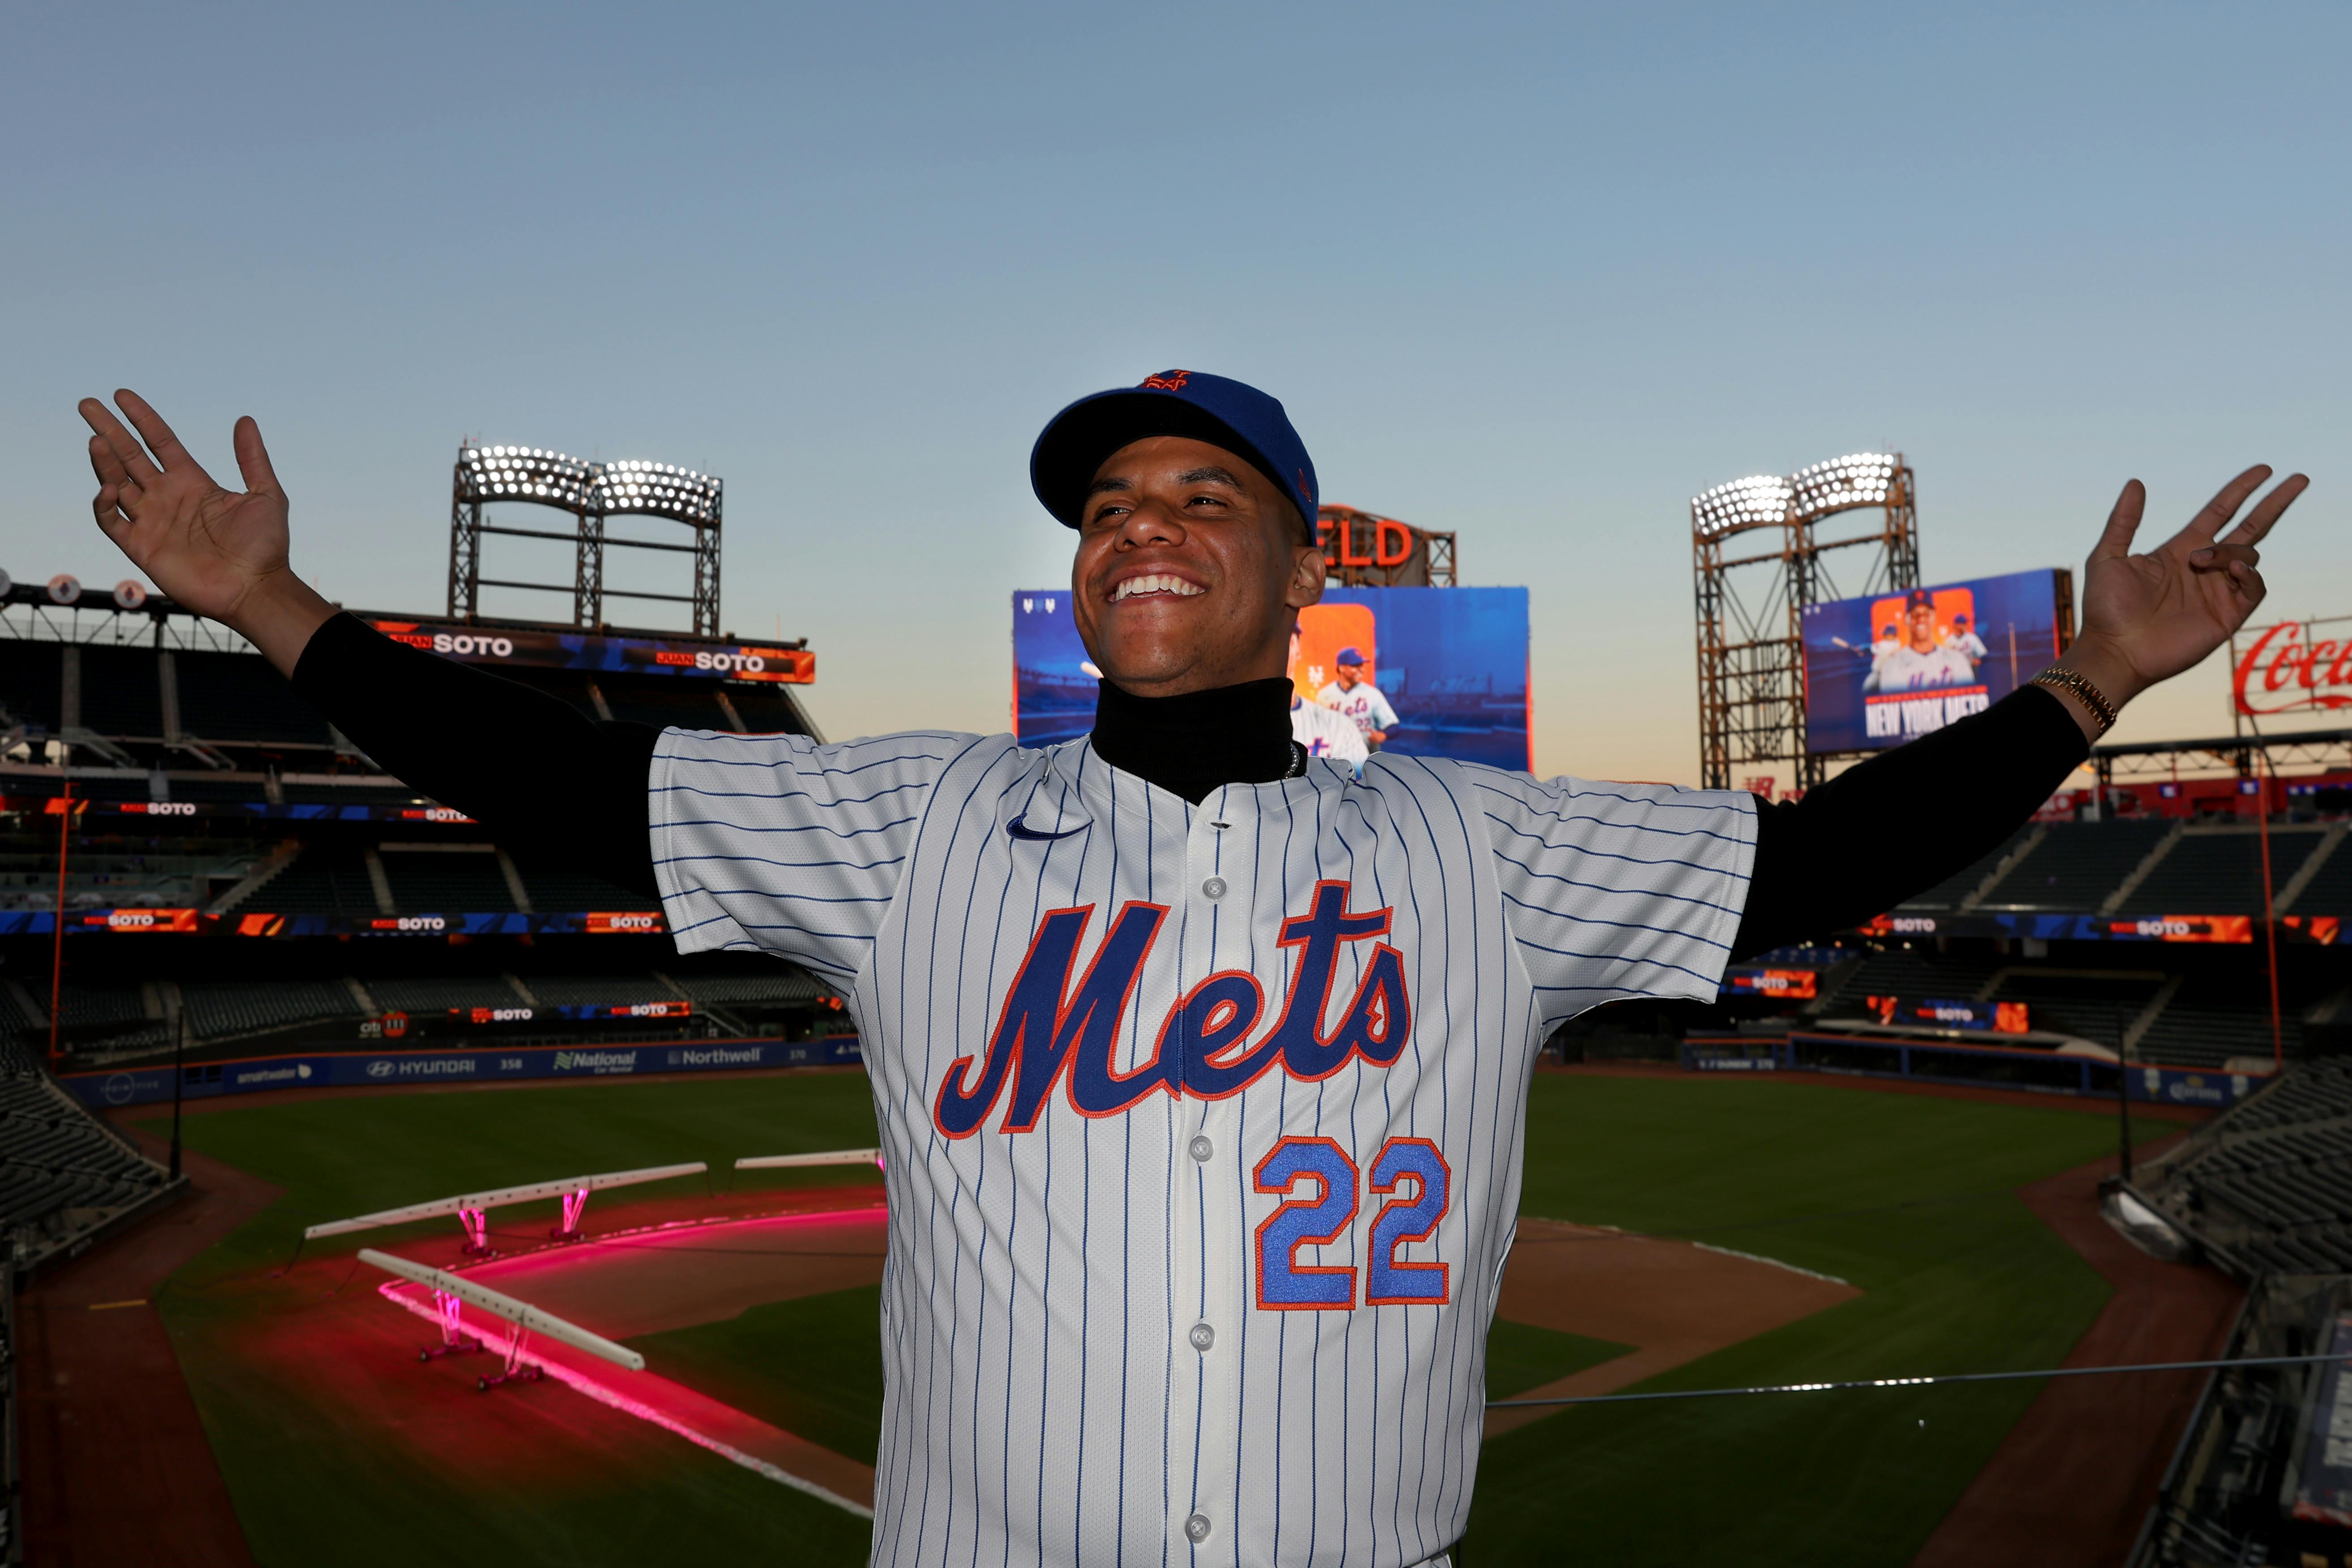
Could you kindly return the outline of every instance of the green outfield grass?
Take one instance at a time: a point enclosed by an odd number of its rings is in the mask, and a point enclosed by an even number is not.
[[[1642,1387],[1689,1388],[2056,1365],[2108,1296],[2103,1279],[2011,1194],[2016,1188],[2111,1152],[2117,1134],[2113,1117],[1796,1083],[1544,1076],[1534,1081],[1524,1212],[1679,1236],[1772,1258],[1860,1286],[1863,1297],[1688,1365]],[[1951,1388],[1753,1397],[1568,1410],[1507,1435],[1485,1448],[1470,1535],[1475,1566],[1560,1561],[1564,1542],[1589,1563],[1907,1563],[2042,1385],[2023,1382]],[[2178,1130],[2142,1122],[2140,1140]]]
[[[867,1146],[876,1141],[868,1084],[859,1073],[347,1098],[237,1107],[186,1119],[187,1145],[278,1184],[287,1195],[270,1211],[181,1271],[157,1298],[257,1561],[265,1565],[448,1563],[454,1568],[612,1564],[864,1562],[867,1524],[550,1382],[477,1395],[474,1357],[419,1366],[414,1352],[430,1331],[372,1297],[375,1275],[350,1262],[358,1247],[452,1234],[448,1219],[314,1244],[294,1272],[273,1279],[310,1223],[520,1180],[704,1159],[719,1184],[737,1155]],[[493,1228],[541,1236],[557,1213],[552,1203],[494,1211]],[[870,1167],[772,1173],[766,1186],[873,1183]],[[704,1177],[630,1189],[630,1198],[699,1193]],[[872,1316],[845,1342],[851,1355],[873,1340]]]
[[[287,1194],[272,1210],[181,1272],[159,1298],[257,1558],[266,1564],[408,1563],[422,1551],[456,1565],[863,1561],[863,1523],[551,1384],[476,1396],[472,1364],[415,1362],[424,1326],[378,1302],[350,1265],[352,1238],[311,1248],[293,1271],[274,1279],[304,1224],[537,1174],[867,1144],[875,1136],[865,1079],[844,1074],[262,1103],[189,1118],[189,1145],[278,1184]],[[1647,1386],[1671,1387],[2053,1364],[2088,1324],[2105,1296],[2101,1280],[2012,1196],[2014,1188],[2097,1157],[2113,1146],[2113,1120],[2066,1109],[2021,1109],[1796,1083],[1542,1075],[1533,1088],[1525,1213],[1696,1238],[1840,1277],[1864,1289],[1862,1298],[1685,1368]],[[1762,1565],[1903,1563],[1916,1551],[2039,1387],[2006,1386],[1589,1408],[1548,1416],[1486,1447],[1465,1564],[1675,1562],[1695,1556]],[[867,1288],[755,1309],[735,1320],[638,1342],[667,1371],[843,1452],[871,1454],[879,1412],[875,1290]],[[1506,1323],[1492,1347],[1496,1397],[1616,1354],[1615,1346]],[[493,1216],[512,1231],[543,1230],[553,1205]],[[364,1238],[382,1244],[449,1230],[446,1220]],[[807,1172],[800,1183],[872,1182],[870,1171]],[[697,1178],[642,1191],[653,1197],[700,1191]]]
[[[869,1461],[879,1445],[883,1370],[878,1336],[879,1286],[849,1289],[755,1307],[728,1321],[635,1338],[628,1342],[666,1373],[777,1426],[847,1455]],[[1506,1397],[1624,1353],[1630,1347],[1530,1325],[1498,1321],[1490,1339],[1488,1367],[1490,1397]],[[808,1354],[811,1345],[825,1347],[823,1355]]]

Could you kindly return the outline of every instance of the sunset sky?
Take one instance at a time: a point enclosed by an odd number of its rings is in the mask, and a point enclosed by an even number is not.
[[[1030,498],[1024,460],[1038,426],[1070,397],[1179,365],[1248,379],[1283,397],[1318,465],[1326,497],[1458,533],[1465,581],[1530,587],[1538,769],[1691,783],[1697,775],[1688,498],[1716,482],[1864,449],[1901,449],[1918,473],[1923,563],[1930,581],[2079,563],[2125,478],[2147,479],[2158,538],[2249,461],[2307,469],[2316,481],[2266,552],[2277,615],[2351,615],[2352,101],[2352,12],[2342,7],[1998,9],[1553,7],[374,7],[247,6],[19,12],[0,69],[8,234],[0,250],[0,455],[15,482],[0,514],[0,568],[111,584],[125,569],[90,523],[77,397],[127,384],[149,395],[221,475],[235,415],[258,417],[294,502],[297,568],[354,605],[434,613],[445,600],[448,467],[460,437],[684,463],[727,479],[726,606],[731,630],[810,637],[822,672],[807,700],[827,734],[1007,724],[1010,590],[1065,575],[1070,538]],[[2208,667],[2127,713],[2119,739],[2227,732],[2226,680]],[[514,595],[492,607],[544,616],[565,606]]]

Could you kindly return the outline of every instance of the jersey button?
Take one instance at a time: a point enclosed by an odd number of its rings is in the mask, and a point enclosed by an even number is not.
[[[1211,1522],[1204,1514],[1195,1513],[1184,1521],[1183,1531],[1189,1541],[1197,1544],[1206,1540],[1211,1532]]]
[[[1198,1352],[1206,1352],[1213,1347],[1215,1340],[1215,1332],[1213,1327],[1205,1322],[1198,1322],[1189,1331],[1188,1338],[1192,1347]]]
[[[1202,885],[1202,892],[1212,900],[1220,900],[1226,893],[1228,885],[1223,878],[1212,877]]]
[[[1206,1135],[1196,1135],[1189,1142],[1189,1153],[1198,1163],[1205,1163],[1213,1157],[1213,1145]]]

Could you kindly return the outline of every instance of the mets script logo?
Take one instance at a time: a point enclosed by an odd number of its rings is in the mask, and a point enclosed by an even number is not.
[[[1178,1000],[1158,1029],[1151,1060],[1122,1075],[1111,1064],[1128,1006],[1169,907],[1138,900],[1124,904],[1097,944],[1074,992],[1069,984],[1080,944],[1095,906],[1047,911],[1010,988],[982,1063],[964,1056],[949,1064],[937,1093],[934,1122],[947,1138],[962,1139],[979,1130],[1011,1087],[1002,1131],[1030,1131],[1060,1082],[1077,1114],[1101,1118],[1127,1112],[1154,1092],[1215,1100],[1237,1094],[1277,1064],[1295,1079],[1328,1079],[1356,1056],[1380,1068],[1394,1063],[1410,1034],[1411,1010],[1399,949],[1379,940],[1339,1024],[1327,1033],[1323,1027],[1342,946],[1390,934],[1391,909],[1350,913],[1347,881],[1318,881],[1307,913],[1284,920],[1278,944],[1297,950],[1289,994],[1274,1026],[1253,1044],[1247,1039],[1264,1014],[1265,994],[1256,977],[1242,970],[1212,973]]]
[[[1183,370],[1171,370],[1167,372],[1147,376],[1139,384],[1141,388],[1172,391],[1182,391],[1189,381],[1190,372]]]

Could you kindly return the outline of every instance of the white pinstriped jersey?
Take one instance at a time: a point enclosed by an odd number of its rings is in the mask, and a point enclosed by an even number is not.
[[[1359,727],[1348,718],[1322,705],[1294,698],[1290,711],[1291,738],[1306,748],[1310,756],[1328,757],[1355,770],[1370,758],[1370,750]]]
[[[652,769],[654,856],[680,949],[755,948],[794,960],[847,989],[863,1040],[887,1161],[890,1228],[881,1321],[887,1375],[872,1559],[877,1563],[1417,1564],[1463,1533],[1481,1435],[1484,1346],[1519,1198],[1525,1091],[1536,1049],[1555,1022],[1616,996],[1714,997],[1745,900],[1755,828],[1748,795],[1530,778],[1454,762],[1378,755],[1359,780],[1320,760],[1301,779],[1221,789],[1197,806],[1103,763],[1086,742],[1024,751],[1011,738],[919,732],[843,744],[667,731]]]

